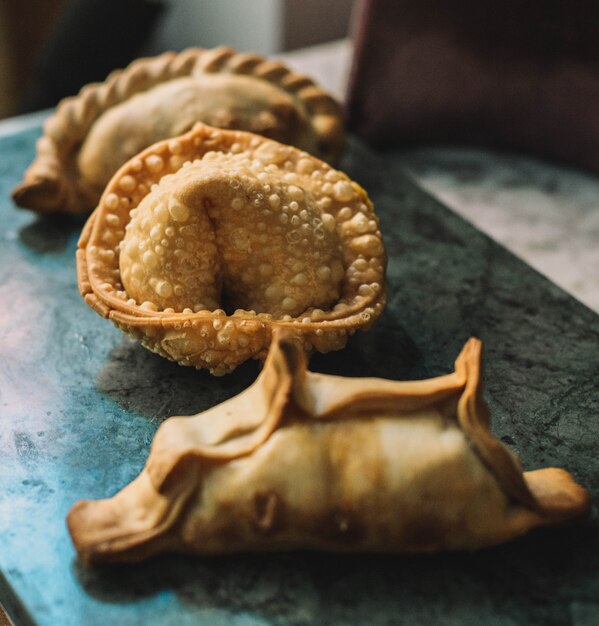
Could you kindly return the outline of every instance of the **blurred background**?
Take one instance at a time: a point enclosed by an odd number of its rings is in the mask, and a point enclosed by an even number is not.
[[[599,2],[595,0],[508,0],[493,3],[476,0],[201,0],[0,0],[0,119],[36,111],[42,112],[1,121],[5,133],[40,124],[62,97],[77,93],[85,83],[104,80],[111,70],[124,67],[134,58],[192,46],[209,47],[225,44],[243,51],[253,51],[281,59],[295,71],[308,75],[345,103],[347,128],[355,135],[378,149],[391,150],[393,157],[419,184],[599,313]]]
[[[0,118],[52,107],[63,97],[77,93],[81,86],[89,82],[103,80],[111,70],[124,66],[138,56],[154,55],[167,50],[181,50],[190,46],[210,47],[225,44],[243,51],[253,51],[268,55],[310,46],[346,37],[349,29],[354,0],[0,0]]]

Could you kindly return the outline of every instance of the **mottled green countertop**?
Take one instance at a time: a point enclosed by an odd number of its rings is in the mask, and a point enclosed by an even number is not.
[[[32,157],[39,128],[0,138],[0,575],[0,599],[18,625],[233,624],[243,626],[270,624],[473,624],[575,624],[582,626],[599,623],[599,531],[596,507],[590,520],[576,527],[538,531],[514,543],[478,552],[424,556],[340,556],[309,553],[229,556],[221,558],[163,557],[137,566],[90,568],[77,561],[63,519],[76,499],[107,497],[131,480],[142,469],[155,428],[167,415],[195,413],[242,390],[257,376],[257,364],[247,363],[225,379],[177,366],[132,343],[84,304],[77,291],[74,254],[81,221],[40,219],[13,206],[8,193]],[[371,331],[354,336],[344,352],[313,357],[311,367],[324,372],[409,379],[449,372],[460,348],[469,335],[479,336],[486,345],[486,394],[494,419],[494,432],[520,455],[525,469],[557,465],[569,469],[599,502],[599,317],[417,188],[393,163],[354,144],[341,166],[368,190],[380,216],[389,254],[389,308]]]

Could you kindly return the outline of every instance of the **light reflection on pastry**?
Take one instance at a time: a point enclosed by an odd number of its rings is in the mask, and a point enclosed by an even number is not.
[[[344,347],[349,333],[369,326],[381,312],[385,302],[385,252],[377,218],[365,191],[346,176],[303,151],[247,132],[218,130],[199,123],[189,134],[156,144],[128,162],[112,179],[82,234],[77,255],[80,290],[90,306],[142,341],[148,348],[181,363],[210,369],[215,374],[226,373],[250,357],[264,358],[274,326],[290,327],[301,338],[306,350],[328,351]]]
[[[331,376],[307,372],[302,349],[292,337],[277,333],[261,375],[245,392],[199,415],[167,419],[157,431],[146,466],[132,483],[108,500],[77,502],[68,515],[68,526],[78,554],[86,561],[137,561],[162,552],[209,554],[242,551],[304,549],[335,551],[406,552],[475,549],[513,539],[536,527],[571,522],[588,514],[590,504],[587,492],[564,470],[551,468],[522,473],[517,458],[489,433],[487,409],[481,398],[480,342],[471,338],[458,358],[453,374],[423,381],[409,382]]]
[[[41,212],[63,211],[76,213],[89,211],[96,205],[103,189],[117,169],[128,159],[155,142],[187,132],[198,121],[223,128],[240,129],[262,134],[278,141],[296,146],[326,160],[336,159],[343,147],[343,132],[340,108],[336,101],[306,77],[295,73],[281,63],[253,54],[240,54],[229,48],[189,49],[177,54],[170,52],[156,57],[137,60],[124,70],[113,72],[104,83],[88,85],[75,97],[64,99],[44,125],[44,135],[37,143],[37,157],[25,174],[23,182],[12,191],[17,205]]]

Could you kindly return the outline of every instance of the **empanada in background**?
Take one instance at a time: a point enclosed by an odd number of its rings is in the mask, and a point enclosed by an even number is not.
[[[475,549],[513,539],[536,527],[571,522],[589,513],[589,496],[567,471],[551,468],[522,473],[517,458],[489,433],[487,410],[481,398],[481,343],[471,338],[457,359],[454,373],[425,381],[401,382],[370,378],[345,378],[307,372],[303,352],[294,339],[277,332],[263,371],[254,384],[241,394],[196,416],[169,418],[157,431],[145,469],[133,482],[109,500],[77,502],[68,515],[68,526],[79,556],[86,561],[137,561],[162,552],[206,554],[304,548],[329,551],[410,552]]]
[[[119,167],[131,157],[157,141],[184,133],[199,121],[222,128],[248,130],[299,148],[326,160],[333,160],[340,154],[344,141],[340,105],[309,78],[293,72],[283,64],[252,53],[241,54],[225,46],[213,49],[189,49],[177,54],[170,52],[151,58],[138,59],[126,68],[112,73],[104,83],[86,85],[77,96],[64,99],[44,125],[44,134],[37,142],[37,156],[24,175],[24,180],[12,191],[16,205],[43,213],[57,211],[75,213],[86,212],[95,207],[105,186]]]

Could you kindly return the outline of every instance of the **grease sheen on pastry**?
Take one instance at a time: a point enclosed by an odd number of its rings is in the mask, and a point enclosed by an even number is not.
[[[457,359],[455,373],[423,381],[400,382],[378,379],[359,379],[315,374],[306,370],[303,351],[293,338],[278,333],[263,370],[256,382],[242,394],[196,416],[168,418],[157,431],[146,466],[133,482],[109,500],[77,502],[68,515],[69,530],[79,555],[87,561],[137,561],[162,552],[209,554],[242,551],[308,549],[333,551],[416,552],[474,549],[513,539],[535,527],[570,522],[589,513],[589,496],[564,469],[544,469],[523,473],[515,456],[489,433],[487,410],[481,398],[480,367],[481,343],[471,338]]]
[[[300,148],[327,160],[336,159],[344,143],[340,106],[310,79],[295,73],[281,63],[253,54],[244,54],[222,47],[213,49],[189,49],[177,54],[170,52],[153,58],[139,59],[123,70],[113,72],[104,83],[87,85],[78,96],[64,99],[44,125],[44,135],[37,143],[37,157],[25,174],[23,182],[13,190],[13,198],[19,206],[42,212],[63,211],[76,213],[89,211],[96,205],[103,189],[117,169],[128,159],[155,142],[187,132],[198,120],[217,127],[251,131]]]
[[[370,326],[384,307],[386,257],[378,220],[366,192],[343,174],[305,152],[248,132],[222,130],[199,124],[188,134],[153,145],[126,163],[113,178],[84,229],[77,254],[80,291],[89,305],[154,351],[183,364],[206,368],[216,374],[226,373],[250,357],[265,358],[273,327],[286,327],[300,337],[307,352],[314,349],[324,352],[344,347],[350,332]]]

